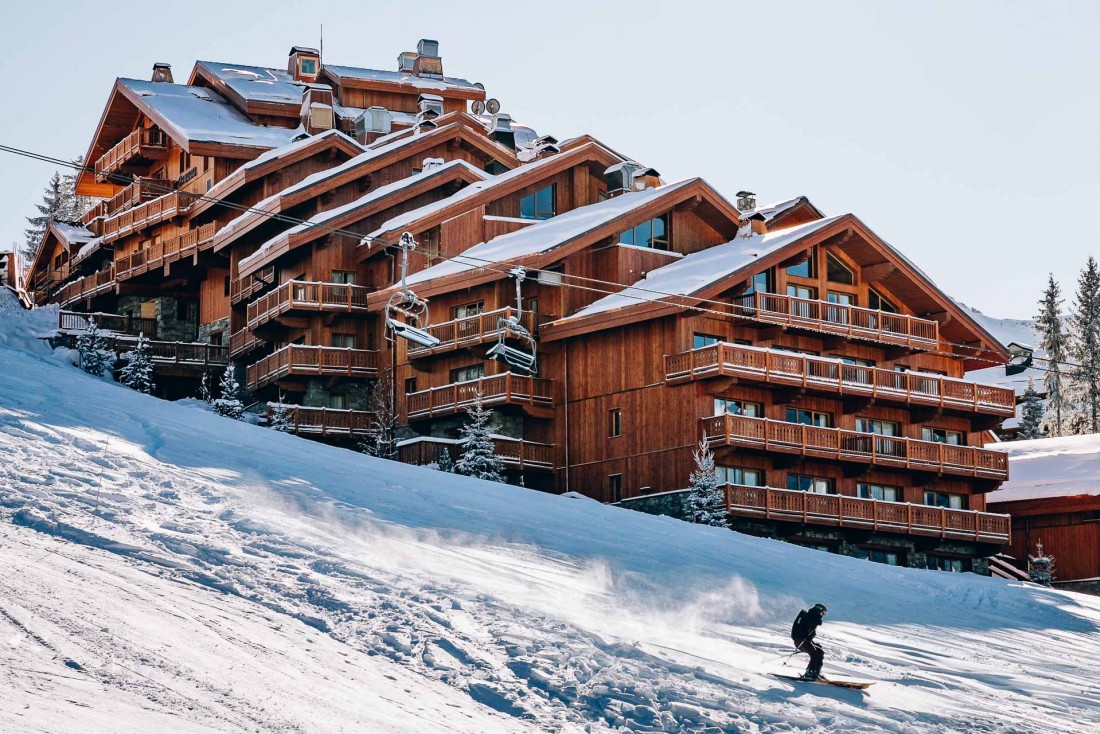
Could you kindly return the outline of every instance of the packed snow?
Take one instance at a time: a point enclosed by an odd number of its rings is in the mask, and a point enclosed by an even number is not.
[[[1100,688],[1094,671],[1100,642],[1100,600],[1017,582],[880,565],[609,506],[392,463],[216,416],[193,401],[174,405],[86,375],[35,337],[53,330],[57,311],[22,312],[0,293],[0,618],[0,730],[7,732],[334,732],[338,731],[509,732],[1092,732],[1100,725]],[[875,682],[866,693],[781,681],[768,674],[802,670],[786,636],[796,612],[820,600],[831,609],[818,638],[827,650],[825,675]]]
[[[1008,453],[1010,462],[1010,479],[997,490],[987,495],[987,501],[1000,502],[1085,495],[1100,495],[1100,434],[1082,435],[997,443],[996,448]]]

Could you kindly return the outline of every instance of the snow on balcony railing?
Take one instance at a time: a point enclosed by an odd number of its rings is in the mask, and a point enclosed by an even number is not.
[[[553,381],[549,379],[514,374],[509,372],[433,388],[408,394],[406,400],[409,419],[420,419],[459,413],[475,403],[480,393],[483,405],[513,404],[547,408],[553,405]]]
[[[317,375],[359,377],[373,377],[377,375],[377,351],[291,344],[247,367],[247,382],[248,390],[255,390],[288,375]]]
[[[494,452],[505,465],[525,470],[532,469],[544,470],[553,468],[553,445],[502,436],[493,436]],[[421,437],[401,443],[398,448],[398,460],[406,464],[424,465],[438,462],[442,453],[445,449],[450,453],[452,461],[458,459],[462,453],[461,441],[456,440],[428,437]]]
[[[365,434],[371,427],[372,423],[370,412],[295,405],[283,405],[290,432],[301,434],[315,434],[325,436],[353,436]],[[268,402],[267,416],[270,423],[274,410],[281,404]]]
[[[501,318],[511,318],[516,311],[512,306],[428,326],[425,330],[440,342],[437,346],[424,348],[409,347],[408,353],[410,357],[422,357],[432,354],[478,344],[497,338],[501,330],[499,326]],[[538,315],[528,311],[524,311],[520,320],[522,326],[534,335],[541,320]]]
[[[367,311],[367,296],[372,290],[361,286],[345,284],[299,281],[295,280],[286,282],[247,306],[247,321],[249,329],[254,329],[283,313],[290,311],[340,312],[359,312],[363,313]]]

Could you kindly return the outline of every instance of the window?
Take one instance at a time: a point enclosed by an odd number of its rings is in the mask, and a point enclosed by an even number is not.
[[[619,502],[622,498],[622,474],[615,474],[608,477],[608,489],[609,497],[611,502]]]
[[[725,483],[744,486],[760,487],[764,486],[764,473],[760,470],[716,465],[715,471],[719,484],[725,484]]]
[[[950,509],[968,509],[968,498],[964,495],[933,491],[924,491],[924,504],[929,506],[942,507]]]
[[[417,392],[417,377],[412,377],[410,378],[406,378],[404,382],[404,388],[405,394],[409,394]]]
[[[452,318],[455,320],[463,319],[479,315],[484,311],[484,305],[483,301],[478,301],[453,307],[452,312]]]
[[[556,186],[552,185],[541,189],[534,193],[523,197],[520,202],[520,217],[525,219],[546,220],[556,215],[555,202]]]
[[[876,419],[862,418],[856,418],[856,431],[861,432],[893,437],[900,435],[900,424],[895,422]]]
[[[787,486],[788,490],[809,492],[821,494],[835,494],[834,480],[827,478],[796,474],[788,474],[787,481]]]
[[[840,355],[832,355],[833,358],[840,359],[844,364],[871,368],[875,367],[875,361],[867,359],[857,358]]]
[[[697,349],[712,345],[722,341],[722,338],[714,335],[695,333],[693,336],[693,349]]]
[[[816,268],[812,250],[802,255],[802,260],[786,267],[786,272],[788,276],[808,278],[812,278],[816,277]]]
[[[771,350],[800,354],[811,356],[819,356],[819,352],[812,350],[789,346],[783,345],[772,345]]]
[[[927,441],[961,446],[965,444],[965,437],[963,433],[959,431],[945,429],[932,427],[922,427],[922,440]]]
[[[901,488],[896,486],[865,483],[857,483],[857,493],[860,498],[871,499],[894,502],[900,502],[903,495]]]
[[[926,567],[931,570],[936,570],[960,573],[964,572],[964,563],[963,559],[938,556],[930,554],[926,556]]]
[[[878,549],[857,549],[854,554],[855,557],[878,563],[895,566],[901,565],[900,561],[902,557],[898,552]]]
[[[872,309],[892,313],[897,313],[898,309],[893,303],[872,288],[870,288],[868,296],[868,306]]]
[[[300,61],[300,67],[301,75],[306,76],[317,76],[317,60],[313,58],[302,58]]]
[[[619,240],[620,244],[632,245],[666,251],[670,249],[670,235],[668,218],[667,214],[642,223],[619,234]]]
[[[223,344],[223,332],[220,331],[211,333],[208,338],[209,344],[219,346]]]
[[[354,285],[356,282],[356,271],[332,270],[332,282],[337,284]]]
[[[815,300],[817,295],[817,290],[814,288],[805,286],[789,284],[787,287],[787,295],[791,297],[810,300]]]
[[[850,285],[854,285],[854,274],[852,270],[833,255],[828,253],[827,258],[827,272],[826,276],[828,281],[838,283]]]
[[[827,428],[832,426],[832,414],[828,413],[789,407],[786,410],[785,422],[796,423]]]
[[[523,304],[524,308],[527,313],[538,314],[539,313],[539,299],[536,297],[523,299]]]
[[[622,436],[622,423],[621,408],[610,409],[608,413],[608,436],[612,438]]]
[[[469,366],[453,369],[451,372],[451,383],[466,382],[476,380],[484,376],[484,364],[477,364]]]
[[[333,393],[328,395],[328,408],[333,409],[338,409],[343,410],[347,409],[347,396],[344,394],[337,394]]]
[[[189,322],[194,322],[197,318],[197,303],[193,301],[177,300],[176,307],[178,321]]]
[[[429,264],[433,263],[441,258],[441,239],[439,227],[434,227],[421,234],[420,244],[424,249],[425,255]]]
[[[745,295],[756,293],[770,293],[774,292],[774,269],[769,269],[756,274],[750,279],[748,288]]]
[[[331,346],[338,348],[351,349],[356,348],[356,334],[331,334]]]
[[[856,301],[855,296],[851,294],[832,292],[827,293],[827,301],[831,304],[837,304],[825,307],[826,320],[832,323],[844,324],[848,324],[850,311],[847,307],[856,306]]]
[[[714,398],[714,416],[725,415],[725,414],[751,417],[763,417],[763,405],[760,403],[744,401],[739,399]]]
[[[804,301],[812,301],[817,299],[817,289],[810,287],[791,284],[787,284],[787,295],[792,298],[801,299],[796,301],[791,301],[789,305],[789,313],[793,316],[805,318],[814,318],[813,312],[815,304]]]

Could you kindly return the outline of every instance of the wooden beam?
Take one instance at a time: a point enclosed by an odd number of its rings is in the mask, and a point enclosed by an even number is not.
[[[881,281],[892,274],[898,269],[894,263],[887,261],[882,262],[861,266],[860,270],[862,281],[869,283]]]

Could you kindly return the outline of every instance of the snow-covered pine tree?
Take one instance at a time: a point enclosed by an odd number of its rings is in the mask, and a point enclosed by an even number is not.
[[[720,527],[729,527],[724,506],[724,497],[717,476],[714,456],[705,439],[701,439],[698,449],[693,452],[695,467],[689,478],[689,504],[690,520],[696,523]]]
[[[1031,581],[1047,586],[1050,586],[1056,577],[1054,573],[1054,564],[1055,558],[1044,553],[1041,540],[1037,542],[1035,556],[1028,555],[1028,573]]]
[[[366,401],[366,411],[370,417],[370,426],[358,443],[359,450],[369,455],[396,461],[397,451],[396,429],[398,415],[393,393],[394,387],[390,372],[386,369],[372,385]]]
[[[122,355],[126,363],[120,370],[120,382],[130,388],[150,395],[155,388],[154,375],[154,366],[148,341],[142,332],[139,336],[135,349],[129,351]]]
[[[24,258],[28,263],[32,259],[50,222],[63,218],[63,214],[71,209],[71,198],[66,191],[59,173],[55,171],[44,191],[42,202],[36,205],[38,212],[37,216],[26,218],[30,226],[24,231],[25,239],[23,247]]]
[[[57,216],[60,220],[68,222],[77,222],[98,200],[93,197],[83,196],[76,193],[77,180],[80,172],[84,167],[84,159],[82,155],[72,161],[73,168],[61,178],[63,200]]]
[[[1061,311],[1063,303],[1060,287],[1051,273],[1048,277],[1048,284],[1039,303],[1040,311],[1035,320],[1035,330],[1039,338],[1039,348],[1046,352],[1047,365],[1043,380],[1047,396],[1045,409],[1047,426],[1050,434],[1054,436],[1061,436],[1065,430],[1065,423],[1068,411],[1066,375],[1063,374],[1062,365],[1067,355],[1067,337]]]
[[[1100,433],[1100,270],[1094,257],[1090,256],[1079,277],[1074,310],[1070,320],[1071,346],[1071,355],[1076,365],[1073,369],[1074,390],[1083,419],[1079,424],[1083,425],[1085,433]]]
[[[502,460],[495,452],[495,445],[492,439],[490,427],[493,412],[483,406],[482,395],[478,390],[474,402],[467,410],[468,420],[460,430],[462,453],[454,465],[454,473],[495,482],[504,482],[504,469]]]
[[[92,375],[101,376],[114,365],[114,354],[109,348],[107,340],[99,330],[95,318],[90,316],[85,330],[78,336],[76,344],[81,369]]]
[[[1029,378],[1027,387],[1021,399],[1022,409],[1021,418],[1017,435],[1020,440],[1028,440],[1042,437],[1043,404],[1035,388],[1033,378]]]
[[[285,402],[285,396],[280,389],[278,396],[278,402],[274,404],[269,404],[270,411],[269,416],[269,427],[275,431],[284,432],[290,432],[293,427],[293,423],[290,416],[290,412]]]
[[[200,384],[200,399],[208,403],[212,403],[214,390],[213,389],[213,373],[207,369],[203,374]]]
[[[454,463],[449,450],[447,447],[443,447],[438,456],[435,466],[437,470],[447,473],[455,473],[455,468]]]
[[[221,396],[212,401],[214,411],[219,415],[237,420],[241,419],[245,407],[241,399],[242,392],[239,384],[235,376],[235,364],[231,361],[227,366],[219,384]]]

